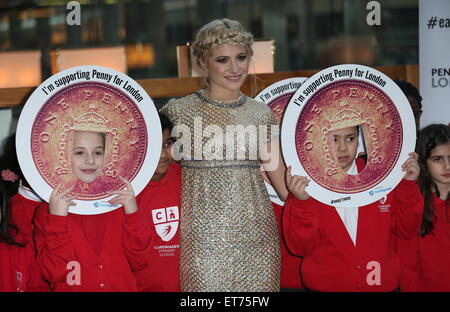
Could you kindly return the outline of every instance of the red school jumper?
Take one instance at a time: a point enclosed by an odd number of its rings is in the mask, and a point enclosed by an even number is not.
[[[132,271],[143,269],[148,263],[143,256],[151,241],[151,233],[148,229],[146,215],[140,210],[127,216],[122,207],[107,213],[96,215],[79,215],[70,213],[66,216],[49,215],[47,203],[40,205],[36,210],[35,219],[35,238],[38,255],[37,260],[39,269],[46,280],[50,282],[52,290],[59,291],[82,291],[86,292],[103,291],[137,291],[137,286]]]
[[[49,291],[48,285],[47,285],[42,278],[38,270],[36,263],[35,253],[32,246],[29,242],[23,247],[8,244],[5,242],[0,242],[0,292],[14,292]],[[22,235],[16,235],[15,240],[21,243],[25,241]]]
[[[147,252],[146,256],[148,260],[149,266],[142,270],[135,273],[139,291],[180,292],[179,263],[180,244],[179,229],[181,198],[181,168],[177,163],[171,163],[165,176],[159,181],[151,181],[137,197],[138,207],[148,214],[149,223],[146,225],[152,232],[154,238]]]
[[[30,244],[31,244],[34,249],[33,231],[34,233],[33,217],[35,210],[42,202],[33,200],[26,197],[19,193],[17,193],[11,197],[9,202],[11,209],[11,223],[18,227],[19,233],[23,236],[24,240]]]
[[[300,279],[300,267],[302,258],[298,256],[292,255],[287,248],[285,241],[282,235],[282,220],[283,206],[281,206],[272,202],[272,205],[277,219],[279,235],[280,235],[281,257],[280,289],[304,289]]]
[[[435,210],[435,215],[433,232],[427,235],[423,238],[418,234],[411,240],[406,240],[398,239],[398,253],[400,257],[402,266],[402,273],[400,281],[400,291],[425,291],[446,292],[450,292],[450,207],[450,198],[446,201],[442,200],[433,194],[433,203]]]
[[[395,250],[396,235],[406,239],[412,238],[418,231],[420,225],[423,208],[423,199],[416,182],[403,179],[400,183],[387,197],[368,205],[359,208],[356,247],[353,243],[338,213],[334,207],[326,205],[312,198],[305,200],[299,200],[289,193],[283,217],[283,231],[288,248],[293,253],[304,257],[301,268],[302,282],[306,288],[316,291],[394,291],[398,286],[400,271],[399,260]],[[377,275],[381,278],[373,280]]]

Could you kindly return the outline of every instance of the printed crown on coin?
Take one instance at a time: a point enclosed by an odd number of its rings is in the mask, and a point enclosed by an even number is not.
[[[88,112],[81,115],[74,119],[72,130],[77,131],[82,131],[103,132],[110,132],[109,125],[109,120],[108,120],[99,114],[95,112]]]
[[[331,126],[331,130],[337,130],[345,128],[350,127],[358,126],[364,123],[361,117],[361,112],[354,110],[349,109],[345,109],[340,111],[336,114],[330,119],[329,120]]]

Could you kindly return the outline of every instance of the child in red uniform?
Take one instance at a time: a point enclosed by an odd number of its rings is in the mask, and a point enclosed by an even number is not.
[[[58,291],[137,291],[136,281],[132,272],[143,269],[147,265],[147,261],[143,256],[151,240],[151,233],[146,226],[148,222],[145,214],[138,209],[131,184],[121,177],[126,184],[126,189],[110,192],[115,196],[108,202],[113,205],[121,204],[123,208],[119,208],[107,213],[96,215],[80,215],[68,213],[69,207],[75,205],[72,201],[74,197],[67,196],[73,187],[64,191],[60,190],[60,184],[56,187],[50,196],[48,205],[44,204],[37,208],[35,216],[35,236],[39,268],[45,279],[50,282],[53,290]],[[97,132],[77,131],[74,134],[74,143],[72,153],[72,169],[77,178],[87,184],[92,183],[100,174],[104,165],[105,135]]]
[[[179,231],[179,227],[181,200],[181,167],[172,160],[171,150],[174,140],[171,136],[173,126],[169,119],[163,115],[159,113],[163,132],[163,144],[158,166],[151,180],[144,190],[137,197],[138,206],[146,212],[151,219],[150,223],[147,226],[152,230],[154,238],[146,256],[150,265],[143,270],[135,273],[138,284],[139,291],[180,292],[179,266],[179,252],[180,248]]]
[[[48,287],[41,277],[37,268],[34,250],[31,244],[27,242],[23,236],[19,233],[18,228],[10,223],[10,217],[11,213],[7,194],[6,185],[17,177],[14,172],[8,169],[2,169],[2,174],[0,180],[0,292],[46,291],[48,291]]]
[[[41,204],[42,200],[31,188],[25,178],[18,163],[15,140],[15,134],[13,134],[5,141],[5,149],[1,159],[1,161],[7,169],[14,173],[15,177],[6,183],[7,192],[10,199],[9,203],[11,210],[11,223],[18,228],[19,232],[27,243],[31,244],[34,249],[33,231],[34,233],[33,217],[35,209]]]
[[[337,208],[326,205],[310,197],[304,188],[310,183],[306,177],[292,176],[290,166],[285,174],[290,193],[286,202],[283,218],[283,231],[289,250],[293,253],[304,257],[301,269],[302,282],[306,288],[315,291],[393,291],[397,289],[400,272],[399,260],[395,252],[395,237],[412,238],[419,228],[423,202],[416,180],[420,172],[415,153],[410,153],[410,157],[401,167],[406,172],[403,180],[386,198],[363,207],[345,208]],[[358,174],[365,164],[358,164],[355,160],[358,143],[358,126],[334,130],[334,144],[331,148],[335,153],[334,158],[340,168],[349,174]]]
[[[280,282],[280,292],[300,291],[304,291],[304,288],[301,282],[299,271],[301,266],[302,258],[298,256],[292,255],[287,248],[285,241],[282,234],[282,221],[283,207],[277,204],[272,202],[272,206],[274,210],[277,220],[280,238],[281,261]]]
[[[450,127],[443,124],[433,124],[422,129],[417,140],[416,151],[419,156],[419,162],[421,170],[418,182],[424,199],[424,211],[420,230],[412,240],[398,240],[398,250],[402,265],[402,274],[400,282],[400,291],[450,291],[450,218],[449,214],[450,204]]]

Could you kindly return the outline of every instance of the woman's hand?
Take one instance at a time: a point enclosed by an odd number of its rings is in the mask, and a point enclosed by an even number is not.
[[[49,212],[51,215],[64,216],[68,215],[69,206],[73,206],[77,205],[72,201],[77,197],[73,196],[67,196],[73,189],[75,185],[66,190],[61,192],[60,188],[62,184],[62,182],[57,185],[57,186],[52,192],[49,199]]]
[[[122,177],[118,177],[126,184],[126,188],[123,190],[119,190],[108,193],[111,195],[118,195],[114,197],[108,202],[112,205],[116,205],[119,204],[123,206],[124,208],[125,214],[130,214],[135,213],[138,209],[136,200],[133,188],[132,187],[130,182]]]
[[[404,179],[411,181],[415,181],[419,177],[420,171],[420,167],[418,163],[418,154],[414,152],[407,154],[411,157],[404,162],[402,166],[402,170],[406,172],[404,176]]]
[[[286,171],[286,184],[288,189],[297,199],[302,200],[306,200],[310,197],[309,195],[305,190],[305,189],[308,185],[310,181],[309,179],[303,176],[297,176],[299,175],[292,176],[291,171],[293,166],[289,166]]]

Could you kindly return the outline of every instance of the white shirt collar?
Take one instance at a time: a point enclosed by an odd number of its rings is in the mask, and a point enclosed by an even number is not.
[[[351,166],[346,173],[350,175],[356,175],[358,174],[357,165],[356,167],[356,162],[354,159]]]
[[[24,197],[30,200],[38,202],[42,202],[44,200],[36,194],[33,190],[22,185],[22,180],[21,182],[20,180],[19,185],[18,193]]]

